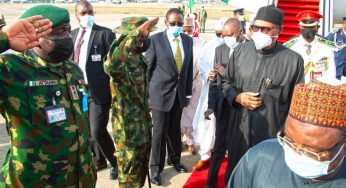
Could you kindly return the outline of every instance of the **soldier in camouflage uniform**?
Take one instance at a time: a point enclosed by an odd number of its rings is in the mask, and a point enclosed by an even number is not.
[[[117,158],[119,174],[118,177],[120,187],[143,187],[146,175],[148,171],[148,167],[151,145],[151,127],[152,127],[148,104],[147,62],[145,58],[141,53],[147,50],[150,45],[150,41],[147,37],[151,31],[153,31],[158,21],[158,18],[149,21],[144,17],[128,17],[122,19],[122,25],[115,29],[116,32],[122,34],[120,38],[113,42],[104,65],[105,72],[111,77],[112,103],[112,113],[113,133],[117,149],[115,154]]]
[[[51,33],[44,38],[39,39],[39,46],[22,54],[12,54],[0,56],[0,111],[6,120],[8,132],[11,144],[0,173],[0,187],[23,187],[28,188],[51,187],[95,187],[96,181],[96,172],[88,141],[90,134],[87,115],[87,89],[84,84],[82,71],[73,62],[68,60],[73,51],[73,43],[70,34],[69,14],[67,9],[49,5],[40,5],[28,9],[21,17],[25,18],[34,15],[40,15],[51,20],[54,28]]]
[[[24,19],[20,20],[14,23],[7,27],[5,31],[0,31],[0,53],[4,52],[10,48],[14,50],[22,52],[23,51],[38,45],[38,40],[39,38],[48,34],[51,32],[52,23],[47,19],[42,20],[42,16],[34,16]]]

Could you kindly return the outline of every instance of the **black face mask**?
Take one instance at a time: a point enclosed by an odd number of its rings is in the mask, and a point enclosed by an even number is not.
[[[41,46],[42,50],[48,52],[46,51],[51,51],[47,53],[47,55],[48,57],[55,62],[60,62],[68,60],[71,56],[73,52],[73,47],[74,47],[72,38],[70,36],[69,38],[57,39],[53,39],[43,38],[43,39],[48,41],[43,43],[46,45],[41,45]],[[42,47],[42,46],[46,46],[47,44],[48,46],[46,47],[53,50],[47,50],[43,48]]]
[[[306,29],[301,29],[301,33],[304,38],[310,40],[308,39],[313,39],[314,38],[316,34],[316,30]]]
[[[149,38],[144,38],[139,41],[143,43],[143,46],[139,47],[136,47],[135,50],[137,53],[142,53],[148,50],[151,44],[151,39]]]

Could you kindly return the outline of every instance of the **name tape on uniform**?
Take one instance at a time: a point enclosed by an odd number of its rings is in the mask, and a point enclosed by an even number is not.
[[[47,86],[58,85],[58,80],[38,80],[34,81],[29,81],[29,86],[32,87],[43,86]]]

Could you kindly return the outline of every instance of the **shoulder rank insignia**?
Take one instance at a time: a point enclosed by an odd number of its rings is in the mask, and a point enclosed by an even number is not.
[[[298,39],[296,38],[294,38],[288,41],[283,44],[284,46],[289,48],[296,43]]]
[[[318,37],[317,40],[319,43],[326,45],[329,47],[333,48],[337,48],[336,47],[335,43],[326,39]]]

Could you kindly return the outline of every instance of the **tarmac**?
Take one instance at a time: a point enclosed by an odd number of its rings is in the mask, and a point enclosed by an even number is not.
[[[161,180],[162,185],[158,186],[152,185],[153,188],[158,187],[165,187],[178,188],[182,187],[187,180],[191,174],[192,165],[199,160],[199,155],[191,155],[188,153],[184,143],[182,143],[184,151],[182,152],[181,163],[187,168],[188,172],[186,173],[179,173],[174,170],[172,166],[166,165],[164,170],[161,174]],[[97,24],[110,28],[114,28],[116,25],[116,23],[119,24],[122,17],[126,17],[131,15],[119,14],[114,15],[112,14],[103,14],[99,12],[95,15]],[[2,167],[3,161],[8,151],[8,148],[10,144],[5,125],[4,119],[0,115],[0,167]],[[97,188],[111,188],[118,187],[118,180],[109,180],[109,168],[98,172]],[[0,7],[0,12],[5,15],[6,21],[10,23],[18,19],[19,15],[23,14],[24,8],[16,9],[12,7]],[[200,33],[200,39],[207,41],[211,39],[215,35],[213,30],[216,20],[210,19],[206,23],[206,33]],[[158,28],[157,32],[163,31],[165,28],[164,21],[164,17],[160,17],[160,20],[158,24]],[[71,23],[72,29],[78,27],[77,21],[73,14],[71,14]],[[109,132],[111,133],[111,126],[109,122],[108,127]],[[149,187],[147,181],[144,187]]]
[[[166,165],[164,170],[161,174],[161,180],[162,185],[158,186],[152,185],[153,188],[165,187],[178,188],[182,187],[187,180],[191,174],[192,169],[192,165],[199,160],[199,155],[191,155],[187,152],[186,147],[182,147],[184,148],[181,159],[181,163],[187,168],[188,172],[186,173],[180,173],[176,172],[172,166]],[[6,129],[4,118],[0,117],[0,168],[2,167],[4,159],[8,150],[10,144]],[[113,188],[118,187],[118,181],[109,179],[109,168],[97,172],[97,176],[98,176],[96,188]],[[109,123],[107,129],[112,136],[111,129],[111,124]],[[149,187],[147,180],[144,187],[147,188]]]

